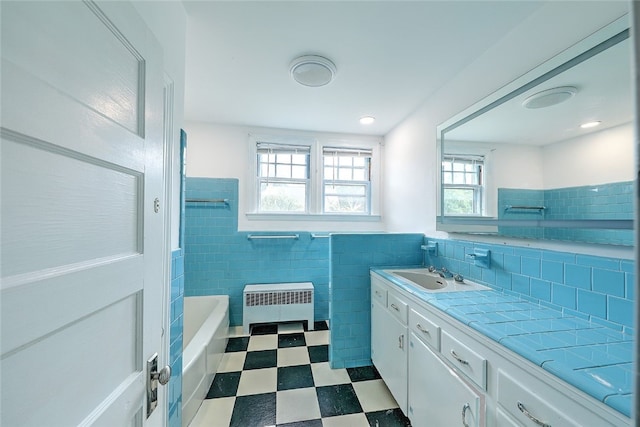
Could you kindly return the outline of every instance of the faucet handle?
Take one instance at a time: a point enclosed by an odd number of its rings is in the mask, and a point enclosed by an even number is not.
[[[464,277],[460,274],[455,274],[453,278],[455,282],[460,283],[464,283]]]
[[[431,272],[435,272],[436,270],[436,268],[432,265],[428,267],[428,271]]]

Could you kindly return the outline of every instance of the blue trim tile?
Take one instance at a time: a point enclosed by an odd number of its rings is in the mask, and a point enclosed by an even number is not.
[[[563,282],[564,264],[560,262],[544,260],[542,260],[541,265],[541,277],[546,280],[561,283]]]
[[[564,264],[564,284],[584,289],[591,289],[591,268],[587,266],[578,265],[574,264]]]
[[[512,284],[511,288],[512,290],[521,294],[528,295],[530,294],[530,277],[518,274],[512,274]]]
[[[576,289],[572,287],[564,286],[553,282],[552,287],[552,302],[555,304],[572,309],[576,309]]]
[[[578,311],[599,317],[603,319],[607,319],[607,304],[606,295],[585,290],[579,289],[577,292],[577,307]]]
[[[634,327],[634,304],[632,300],[625,299],[608,296],[608,320],[620,324],[631,327]]]
[[[537,298],[541,300],[547,301],[551,301],[551,283],[548,281],[532,278],[530,282],[530,292],[532,297]]]
[[[541,260],[538,258],[534,258],[522,257],[521,262],[521,274],[528,276],[538,278],[540,277],[541,269]]]
[[[592,289],[595,291],[619,297],[624,297],[625,293],[625,289],[624,272],[608,270],[598,268],[593,268]]]
[[[584,265],[598,268],[614,270],[619,270],[621,264],[620,260],[595,256],[578,254],[576,257],[576,263],[580,265]]]

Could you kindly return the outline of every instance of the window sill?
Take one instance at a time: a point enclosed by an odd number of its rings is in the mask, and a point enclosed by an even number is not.
[[[246,213],[247,220],[286,221],[316,221],[363,222],[376,222],[381,221],[381,215],[343,214],[308,214],[286,213]]]

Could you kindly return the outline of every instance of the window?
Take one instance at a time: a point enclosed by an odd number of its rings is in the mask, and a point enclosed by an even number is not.
[[[309,176],[309,170],[310,146],[303,146],[263,143],[258,142],[257,147],[258,212],[308,212]]]
[[[368,214],[370,211],[371,165],[372,150],[367,149],[335,148],[323,147],[323,212],[327,213],[360,214]]]
[[[361,137],[350,139],[326,138],[309,133],[282,135],[249,135],[252,163],[249,173],[253,183],[247,192],[248,209],[246,215],[249,220],[285,221],[379,221],[379,188],[380,170],[378,158],[380,154],[380,142],[377,138]]]
[[[481,215],[483,208],[483,176],[484,156],[477,156],[444,154],[442,164],[442,187],[443,195],[444,215]]]

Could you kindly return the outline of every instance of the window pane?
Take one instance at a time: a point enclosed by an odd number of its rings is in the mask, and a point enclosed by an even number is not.
[[[301,154],[293,154],[291,159],[293,164],[302,165],[306,165],[307,161],[307,155]]]
[[[334,157],[330,156],[324,156],[324,162],[325,166],[332,166],[334,163]]]
[[[351,167],[353,163],[353,158],[351,157],[344,157],[342,156],[338,158],[339,162],[339,165],[342,166]]]
[[[306,184],[292,183],[266,183],[262,182],[260,186],[260,205],[259,210],[262,212],[306,212]]]
[[[276,156],[276,160],[274,160],[278,163],[291,163],[291,159],[292,155],[290,154],[277,154]]]
[[[456,189],[446,188],[443,189],[444,201],[444,213],[450,215],[463,215],[474,214],[474,189]]]
[[[349,168],[344,168],[342,167],[338,169],[338,179],[341,180],[352,180],[352,170]]]
[[[353,174],[353,179],[357,181],[363,181],[368,180],[368,179],[365,174],[365,170],[363,169],[354,169]]]
[[[367,204],[368,189],[367,185],[337,185],[326,183],[324,189],[324,211],[328,213],[368,213],[368,202]]]
[[[276,177],[281,178],[291,178],[291,165],[287,164],[277,164],[276,167]]]
[[[292,178],[301,179],[306,179],[307,177],[307,167],[305,166],[297,166],[297,165],[292,167]]]
[[[464,184],[465,182],[465,177],[464,173],[458,172],[454,172],[453,175],[453,183],[456,184]]]

